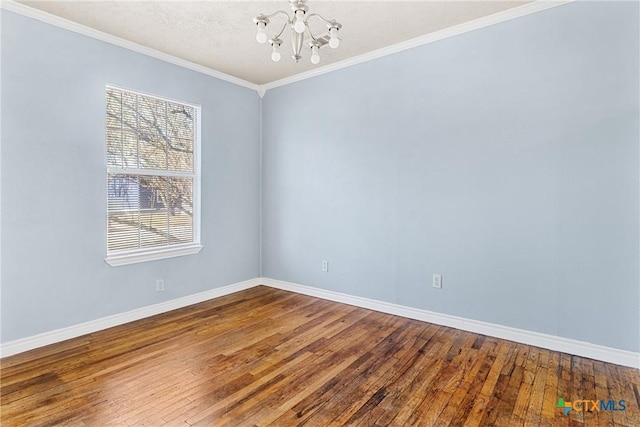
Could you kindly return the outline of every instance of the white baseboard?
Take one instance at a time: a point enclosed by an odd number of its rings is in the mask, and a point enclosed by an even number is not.
[[[634,368],[640,369],[640,353],[613,348],[567,338],[535,332],[459,317],[341,293],[268,278],[256,278],[176,299],[56,330],[9,342],[0,345],[0,356],[5,357],[98,331],[233,293],[254,287],[262,284],[267,286],[386,313],[445,326],[530,345]]]
[[[608,347],[562,337],[535,332],[449,315],[433,312],[336,292],[268,278],[261,278],[262,284],[275,288],[294,292],[386,313],[445,326],[534,346],[634,368],[640,369],[640,353]]]
[[[0,345],[0,356],[5,357],[91,333],[173,310],[254,287],[262,283],[259,278],[255,278],[191,295],[113,315],[75,325],[43,333],[33,336],[5,343]]]

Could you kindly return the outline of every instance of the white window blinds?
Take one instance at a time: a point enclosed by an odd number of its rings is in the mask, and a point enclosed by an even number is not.
[[[198,175],[195,158],[198,128],[197,118],[199,112],[197,107],[107,86],[106,93],[107,193],[108,207],[107,242],[107,255],[134,253],[197,244],[196,215],[196,187]]]

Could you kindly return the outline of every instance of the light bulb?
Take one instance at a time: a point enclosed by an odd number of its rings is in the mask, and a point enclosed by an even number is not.
[[[294,30],[298,33],[304,33],[306,27],[304,21],[304,16],[305,12],[304,11],[299,9],[295,11],[295,14],[296,20],[294,24]]]
[[[278,43],[273,43],[272,41],[273,52],[272,50],[271,58],[274,62],[278,62],[281,58],[281,53],[279,52],[280,44]]]
[[[312,47],[311,63],[315,65],[316,65],[320,62],[320,58],[317,45]]]
[[[340,43],[340,42],[337,36],[338,29],[334,27],[333,27],[329,29],[330,38],[329,42],[329,46],[334,49],[338,47]]]
[[[256,38],[257,42],[262,44],[266,42],[267,40],[267,36],[265,32],[266,23],[262,22],[257,23],[258,30],[258,34],[257,32]]]
[[[296,32],[301,34],[304,33],[305,29],[305,25],[303,21],[298,20],[294,25],[294,29]]]

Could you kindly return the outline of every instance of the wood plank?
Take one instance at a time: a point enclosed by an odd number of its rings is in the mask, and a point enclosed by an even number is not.
[[[545,386],[543,398],[543,403],[540,414],[540,427],[552,427],[558,414],[558,411],[555,407],[558,400],[558,369],[560,358],[560,354],[556,352],[549,352],[549,357],[547,365],[546,374]]]
[[[492,364],[489,372],[483,383],[479,393],[474,400],[473,405],[467,417],[463,419],[465,427],[476,427],[482,425],[482,420],[487,411],[498,382],[500,376],[500,372],[507,358],[508,354],[509,346],[498,342],[497,354]]]
[[[547,371],[549,359],[549,350],[540,350],[538,353],[538,359],[534,366],[529,365],[529,370],[534,374],[530,398],[524,421],[524,425],[540,425],[541,421],[541,413],[543,409],[544,395],[547,377]]]
[[[443,425],[462,426],[466,419],[467,419],[476,399],[479,397],[480,391],[486,380],[488,374],[495,358],[496,342],[492,340],[487,340],[485,336],[484,339],[477,339],[471,348],[476,352],[469,352],[470,361],[465,364],[470,367],[462,374],[462,381],[454,391],[451,399],[438,419]]]

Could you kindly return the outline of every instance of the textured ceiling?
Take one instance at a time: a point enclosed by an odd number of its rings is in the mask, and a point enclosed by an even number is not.
[[[310,63],[308,47],[303,50],[303,59],[297,64],[290,57],[290,41],[287,32],[283,36],[282,59],[277,64],[270,60],[271,49],[268,44],[260,45],[255,40],[256,27],[252,20],[259,13],[267,14],[279,9],[290,11],[289,1],[38,1],[22,0],[20,3],[174,56],[257,84],[264,84],[408,40],[417,37],[522,5],[527,1],[335,1],[311,0],[307,2],[311,13],[317,13],[328,19],[335,19],[344,26],[340,32],[341,43],[338,49],[322,48],[320,65],[315,66]],[[326,27],[321,23],[312,21],[312,28],[320,32]],[[283,25],[277,17],[272,20],[274,29]]]

